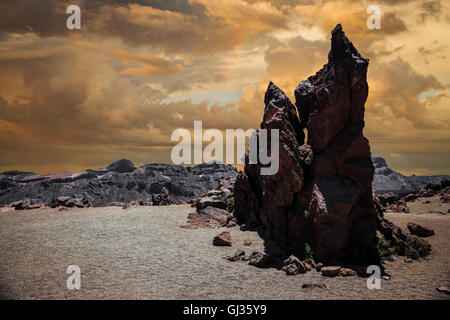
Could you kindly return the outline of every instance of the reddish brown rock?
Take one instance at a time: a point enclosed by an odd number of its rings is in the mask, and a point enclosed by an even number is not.
[[[112,202],[107,205],[108,206],[113,206],[124,207],[125,205],[125,203],[121,202]]]
[[[225,210],[213,207],[207,207],[196,212],[188,214],[188,221],[187,225],[181,227],[188,229],[207,228],[214,228],[226,226],[233,221],[230,221],[231,217],[230,213]]]
[[[372,181],[374,172],[368,140],[362,134],[364,123],[364,106],[368,93],[366,77],[368,61],[360,55],[338,25],[333,31],[328,62],[317,74],[300,83],[295,91],[296,105],[300,116],[299,120],[294,106],[281,89],[270,83],[265,96],[265,109],[261,129],[279,129],[280,135],[279,160],[280,164],[278,174],[263,177],[260,173],[260,164],[246,164],[244,171],[239,173],[235,186],[235,215],[240,223],[245,223],[251,227],[257,227],[263,238],[285,251],[303,257],[306,243],[310,243],[317,259],[327,264],[339,264],[347,260],[370,261],[376,253],[376,229],[377,215],[372,198]],[[308,133],[308,139],[305,145],[304,128]]]
[[[302,285],[302,288],[305,289],[327,289],[327,288],[326,284],[320,283],[321,284],[313,283],[306,283]]]
[[[255,266],[259,268],[263,268],[267,266],[270,262],[270,256],[264,252],[254,251],[253,251],[251,255],[249,257],[249,264]]]
[[[441,286],[441,287],[436,288],[437,291],[441,293],[444,293],[448,295],[450,294],[450,290],[449,287],[445,286]]]
[[[161,193],[152,195],[152,201],[154,206],[170,205],[172,202],[169,192],[166,188],[162,188]]]
[[[407,225],[407,227],[412,235],[416,235],[420,237],[427,237],[431,236],[435,234],[433,229],[431,228],[425,227],[415,223],[411,222],[410,221]]]
[[[296,257],[292,255],[285,260],[284,260],[282,269],[280,270],[284,271],[288,275],[296,275],[300,273],[304,273],[307,271],[305,265]]]
[[[237,250],[233,256],[225,256],[224,259],[225,259],[232,262],[239,261],[243,261],[247,260],[245,256],[245,251],[241,250]]]
[[[213,241],[213,245],[218,246],[231,246],[232,244],[232,240],[231,236],[229,232],[222,232],[222,233],[214,237]]]
[[[339,275],[340,273],[341,267],[337,266],[329,266],[325,267],[322,267],[321,270],[323,276],[330,277],[334,277]]]
[[[353,270],[348,268],[341,268],[339,274],[341,276],[345,277],[354,276],[356,275],[356,271]]]
[[[227,223],[226,227],[228,228],[235,227],[236,226],[236,222],[235,221],[231,221],[231,220]]]

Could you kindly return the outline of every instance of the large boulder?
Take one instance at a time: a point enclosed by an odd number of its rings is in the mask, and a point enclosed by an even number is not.
[[[415,223],[411,222],[410,221],[407,225],[408,230],[409,230],[412,235],[416,235],[420,237],[427,237],[431,236],[435,234],[433,229],[428,227],[425,227]]]
[[[283,92],[271,82],[265,95],[265,110],[261,129],[278,129],[280,138],[279,153],[279,170],[275,175],[265,176],[260,174],[260,164],[246,164],[244,171],[239,173],[235,185],[235,215],[240,223],[245,223],[252,227],[257,227],[263,237],[274,244],[283,251],[288,251],[298,256],[304,256],[305,242],[313,247],[316,259],[327,264],[340,264],[347,260],[369,261],[375,256],[377,215],[372,198],[372,183],[374,168],[372,164],[369,143],[362,133],[364,126],[364,106],[368,93],[366,77],[368,60],[362,57],[345,35],[338,24],[332,32],[331,48],[326,65],[315,75],[301,82],[295,91],[296,104],[300,118],[298,117],[294,106]],[[305,128],[309,137],[305,145]]]

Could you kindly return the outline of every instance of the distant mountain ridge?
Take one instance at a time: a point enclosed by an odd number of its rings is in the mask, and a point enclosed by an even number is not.
[[[112,202],[127,202],[135,200],[151,198],[152,194],[157,194],[161,192],[162,188],[166,188],[174,201],[191,201],[207,191],[216,187],[221,179],[228,178],[235,178],[238,174],[236,168],[219,162],[212,162],[190,167],[155,163],[144,165],[138,168],[129,160],[123,159],[110,164],[108,167],[94,170],[89,169],[79,173],[66,172],[46,175],[41,175],[30,172],[10,171],[0,173],[0,205],[8,204],[14,201],[26,199],[35,199],[41,202],[48,203],[60,196],[80,197],[93,206],[104,206]],[[450,178],[450,175],[428,176],[405,176],[389,168],[382,157],[373,157],[372,161],[375,168],[375,173],[372,186],[377,193],[407,193],[417,191],[431,183],[435,184]]]
[[[375,168],[375,172],[372,187],[377,193],[396,192],[400,192],[402,193],[410,191],[417,191],[429,184],[437,184],[444,180],[450,180],[450,175],[421,176],[414,175],[410,176],[406,176],[389,168],[385,160],[380,157],[373,157],[372,161]]]
[[[134,200],[151,198],[153,194],[158,194],[166,187],[173,201],[191,201],[200,195],[217,186],[220,180],[226,178],[233,178],[237,176],[237,171],[233,166],[215,162],[201,164],[194,167],[153,163],[136,168],[130,160],[122,159],[104,168],[93,170],[86,170],[80,173],[71,173],[67,172],[47,175],[39,175],[31,172],[9,171],[0,173],[0,205],[7,204],[17,200],[34,199],[47,204],[59,196],[66,196],[84,199],[85,202],[93,206],[104,206],[112,202],[128,202]]]

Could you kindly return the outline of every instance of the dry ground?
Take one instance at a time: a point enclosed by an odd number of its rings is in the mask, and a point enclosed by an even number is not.
[[[401,258],[394,262],[386,263],[387,272],[392,275],[392,280],[382,280],[381,290],[368,290],[366,284],[366,279],[358,277],[325,278],[315,270],[299,276],[288,276],[276,269],[259,269],[248,265],[244,262],[228,262],[221,257],[234,253],[237,249],[243,249],[249,254],[251,250],[263,250],[263,242],[255,232],[243,232],[235,227],[230,229],[233,240],[233,247],[212,247],[212,238],[226,228],[189,230],[179,227],[186,223],[188,213],[194,211],[189,205],[161,207],[136,207],[125,210],[116,207],[76,209],[60,212],[56,209],[39,209],[24,211],[0,212],[0,297],[12,299],[449,299],[446,295],[436,291],[436,287],[450,284],[449,267],[450,260],[449,243],[450,215],[434,214],[385,214],[390,219],[404,228],[409,220],[434,228],[436,235],[428,238],[434,248],[430,258],[408,264]],[[66,286],[66,270],[69,265],[78,265],[81,270],[81,290],[68,290]],[[325,283],[329,289],[301,289],[303,283]],[[254,243],[249,247],[242,246],[246,238]]]

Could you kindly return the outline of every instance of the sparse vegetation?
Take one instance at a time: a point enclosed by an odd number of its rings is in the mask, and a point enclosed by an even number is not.
[[[305,260],[309,259],[313,259],[314,258],[314,254],[312,249],[310,245],[307,243],[305,243]]]
[[[415,236],[410,235],[406,239],[406,243],[410,246],[406,249],[405,253],[407,257],[418,260],[417,259],[420,257],[424,257],[428,256],[431,252],[431,245],[427,242],[426,241]]]
[[[383,238],[378,238],[377,248],[378,254],[380,261],[383,261],[388,258],[396,254],[396,249],[393,245],[392,247],[390,241]]]
[[[222,198],[222,200],[226,205],[226,210],[231,213],[235,212],[234,211],[234,194],[232,193],[230,193],[226,195]]]

